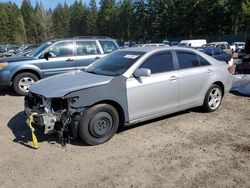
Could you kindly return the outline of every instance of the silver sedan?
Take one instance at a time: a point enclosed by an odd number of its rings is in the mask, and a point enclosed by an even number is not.
[[[74,138],[79,135],[81,139],[90,145],[94,145],[103,143],[109,140],[116,132],[119,126],[129,125],[144,121],[175,112],[195,107],[202,107],[203,110],[210,112],[217,110],[221,104],[223,96],[229,91],[232,85],[232,72],[230,67],[226,63],[220,62],[209,56],[203,53],[193,49],[177,47],[149,47],[145,48],[129,48],[116,51],[105,57],[95,62],[82,71],[76,71],[44,79],[31,86],[29,94],[25,99],[25,111],[27,115],[35,115],[36,125],[44,126],[44,133],[57,132],[61,135],[69,135]]]

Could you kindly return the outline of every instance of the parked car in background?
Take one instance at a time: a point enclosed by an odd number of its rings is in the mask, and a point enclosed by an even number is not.
[[[135,41],[125,41],[124,44],[124,48],[132,47],[133,46],[137,44]]]
[[[75,70],[78,69],[82,69],[88,65],[96,60],[101,58],[107,54],[118,49],[116,41],[110,38],[87,38],[75,37],[77,38],[64,39],[52,40],[43,44],[36,49],[28,56],[21,56],[5,58],[0,59],[0,86],[13,86],[14,90],[20,95],[24,95],[28,93],[28,88],[35,82],[40,79],[57,74]]]
[[[208,55],[209,55],[220,61],[224,61],[228,63],[229,65],[233,65],[233,61],[232,54],[227,53],[221,49],[216,47],[199,47],[201,48],[197,48],[197,50],[201,51],[207,54]]]
[[[204,39],[197,39],[193,40],[184,40],[180,41],[180,44],[179,42],[178,46],[183,47],[200,47],[205,44],[207,44],[207,41]]]
[[[192,48],[170,47],[166,48],[154,47],[146,48],[129,48],[116,51],[90,65],[83,71],[77,71],[54,76],[40,81],[31,86],[29,94],[25,98],[25,112],[28,116],[35,112],[38,114],[34,115],[35,124],[44,128],[44,133],[58,132],[61,135],[70,135],[75,138],[79,135],[82,140],[90,145],[102,144],[112,138],[120,126],[133,124],[176,112],[195,107],[201,106],[205,111],[210,112],[217,110],[221,104],[223,96],[231,89],[232,83],[232,76],[230,66]]]
[[[250,60],[248,59],[243,59],[239,61],[236,63],[235,73],[242,74],[250,74]]]
[[[27,50],[21,51],[15,54],[14,56],[30,56],[34,50],[35,49],[31,49]]]
[[[210,42],[212,43],[208,43],[202,46],[203,47],[215,47],[220,48],[224,51],[230,54],[232,54],[232,51],[229,44],[226,42]]]
[[[172,41],[170,44],[170,46],[178,46],[179,42],[177,41]]]
[[[169,40],[164,40],[161,42],[167,46],[170,46],[171,44]]]
[[[237,51],[238,55],[238,58],[242,58],[246,55],[245,48],[238,49],[238,53]]]
[[[0,50],[0,57],[9,57],[15,54],[17,50],[19,47],[20,46],[14,45],[5,45],[7,46],[2,46]]]
[[[30,50],[34,49],[40,46],[40,44],[30,44],[28,45],[24,45],[20,47],[16,50],[16,54],[17,53]]]
[[[149,43],[147,44],[137,44],[132,47],[157,47],[162,46],[162,47],[166,46],[170,46],[163,43]]]
[[[232,51],[233,52],[237,52],[241,49],[245,48],[245,42],[233,42],[230,46],[230,47]]]

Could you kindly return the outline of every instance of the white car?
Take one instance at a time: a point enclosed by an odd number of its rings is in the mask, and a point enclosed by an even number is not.
[[[245,46],[245,42],[233,42],[230,46],[230,47],[233,53],[234,52],[238,52],[239,49],[243,49]]]
[[[94,62],[84,70],[80,70],[59,75],[41,80],[30,87],[29,95],[25,97],[25,111],[27,115],[34,113],[34,124],[40,126],[44,127],[44,133],[57,132],[60,136],[72,135],[73,138],[79,135],[82,140],[90,145],[94,145],[103,143],[111,139],[118,129],[119,126],[130,125],[187,109],[202,106],[205,111],[210,112],[217,110],[221,104],[223,96],[231,89],[232,83],[232,71],[228,64],[219,61],[199,51],[190,48],[172,47],[146,47],[140,48],[128,48],[116,51]]]

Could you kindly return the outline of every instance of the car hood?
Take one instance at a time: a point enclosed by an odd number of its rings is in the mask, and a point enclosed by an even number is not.
[[[22,61],[33,60],[36,58],[29,56],[18,56],[16,57],[12,57],[0,58],[0,63],[3,62],[8,62],[9,63]]]
[[[81,71],[72,71],[72,72],[61,74],[47,78],[44,79],[39,81],[32,85],[29,89],[32,93],[37,93],[35,94],[41,95],[47,98],[60,98],[71,92],[83,89],[105,84],[109,82],[114,78],[110,76],[108,76],[98,75]]]

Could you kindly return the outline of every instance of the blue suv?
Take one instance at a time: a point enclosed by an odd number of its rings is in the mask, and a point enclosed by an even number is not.
[[[42,78],[79,69],[82,69],[97,59],[101,58],[107,54],[118,49],[118,45],[115,40],[107,37],[97,37],[93,38],[89,37],[77,37],[73,38],[67,39],[62,39],[52,40],[43,44],[33,51],[30,56],[2,58],[0,60],[0,86],[12,86],[17,93],[21,95],[26,95],[28,92],[28,88],[35,82]]]

